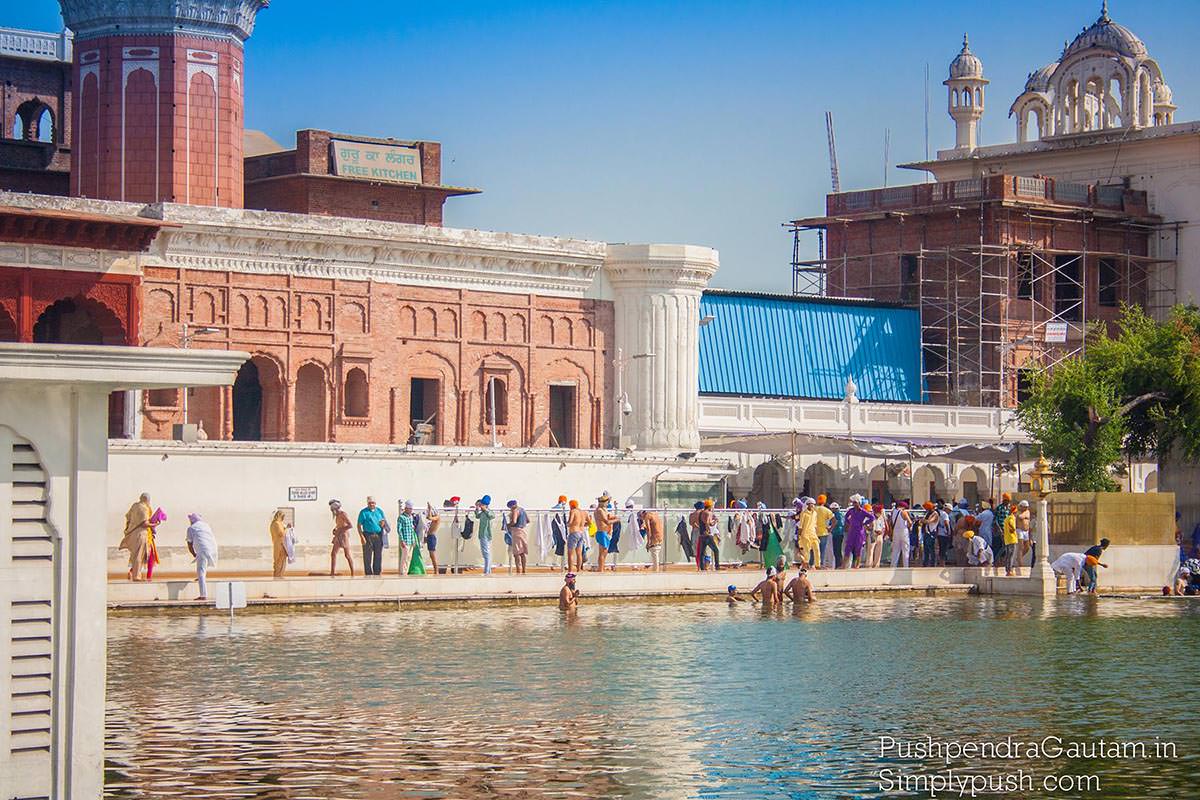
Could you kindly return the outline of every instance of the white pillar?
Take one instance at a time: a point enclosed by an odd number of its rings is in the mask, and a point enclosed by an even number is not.
[[[1032,567],[1029,581],[1040,584],[1040,595],[1045,596],[1054,596],[1057,592],[1057,580],[1050,565],[1049,554],[1049,542],[1048,501],[1044,498],[1037,501],[1037,528],[1036,532],[1037,552],[1037,561]]]
[[[718,252],[706,247],[686,245],[608,245],[604,269],[614,293],[615,339],[611,353],[620,348],[628,362],[624,375],[624,388],[633,411],[624,421],[622,446],[634,445],[643,450],[697,450],[699,446],[698,412],[699,310],[700,295],[719,265]],[[622,413],[615,396],[608,397],[614,435],[616,415]],[[654,358],[633,358],[646,353],[654,353]]]

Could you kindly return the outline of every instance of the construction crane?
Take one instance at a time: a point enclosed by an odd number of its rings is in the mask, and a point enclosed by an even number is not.
[[[832,189],[833,193],[840,193],[840,183],[835,143],[833,116],[831,111],[826,111],[826,123],[829,155]]]

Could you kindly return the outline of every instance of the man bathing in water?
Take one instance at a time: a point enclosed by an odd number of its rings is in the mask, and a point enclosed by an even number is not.
[[[800,568],[797,576],[789,582],[783,591],[783,596],[789,598],[797,605],[806,601],[811,603],[815,601],[815,596],[812,585],[807,576],[807,570],[802,566]]]
[[[564,585],[560,591],[559,600],[559,608],[563,611],[573,611],[577,610],[578,604],[578,598],[580,594],[575,584],[576,576],[573,572],[567,574],[564,579]]]
[[[776,580],[776,570],[773,566],[767,569],[767,577],[756,586],[750,593],[751,599],[755,602],[761,601],[763,610],[771,609],[782,605],[782,593]]]

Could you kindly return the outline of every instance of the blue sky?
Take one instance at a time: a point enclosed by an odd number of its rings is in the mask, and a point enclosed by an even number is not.
[[[791,242],[780,222],[821,212],[829,183],[823,111],[834,111],[843,190],[882,185],[884,128],[890,129],[892,166],[924,156],[923,70],[930,65],[930,152],[953,145],[953,126],[945,111],[945,72],[966,30],[992,84],[981,134],[984,144],[1011,141],[1016,129],[1006,113],[1029,71],[1057,58],[1063,44],[1098,17],[1099,0],[977,2],[655,2],[450,2],[273,0],[247,45],[246,122],[289,146],[295,130],[304,127],[443,142],[443,182],[483,188],[483,195],[447,201],[446,225],[626,241],[687,242],[718,247],[723,265],[714,284],[728,288],[788,291]],[[1174,90],[1180,121],[1198,118],[1198,66],[1193,43],[1200,39],[1196,0],[1112,1],[1110,15],[1142,37]],[[55,0],[28,0],[0,12],[0,25],[49,30],[61,25]],[[888,184],[920,181],[919,174],[891,168]]]

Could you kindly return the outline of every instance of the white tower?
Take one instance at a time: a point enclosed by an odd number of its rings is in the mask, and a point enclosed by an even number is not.
[[[663,244],[637,245],[607,245],[604,270],[614,293],[615,346],[628,361],[622,375],[622,388],[628,399],[630,412],[623,421],[619,446],[635,445],[642,450],[696,451],[700,445],[698,392],[700,296],[720,264],[717,252],[707,247]],[[613,397],[616,415],[624,412],[619,398]]]
[[[949,77],[944,83],[948,88],[948,112],[956,124],[956,149],[974,150],[977,146],[977,125],[984,112],[984,87],[990,82],[984,78],[982,61],[970,51],[967,37],[964,33],[962,49],[949,66]]]

